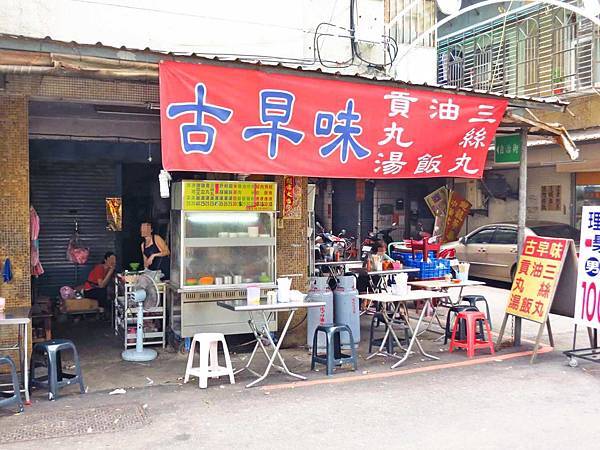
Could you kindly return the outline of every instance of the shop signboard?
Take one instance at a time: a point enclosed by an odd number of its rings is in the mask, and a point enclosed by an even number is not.
[[[514,135],[499,136],[495,138],[494,163],[520,163],[521,145],[521,137],[518,133]]]
[[[455,191],[451,191],[449,195],[448,205],[444,230],[444,235],[443,242],[451,242],[458,239],[460,231],[470,211],[472,204]]]
[[[504,320],[497,343],[501,343],[508,317],[513,316],[532,321],[540,325],[531,361],[535,358],[545,325],[548,327],[551,345],[553,341],[548,316],[550,312],[569,316],[568,309],[572,311],[573,285],[576,263],[576,251],[572,240],[534,236],[527,236],[520,255],[506,308]],[[557,305],[553,305],[555,298]]]
[[[348,78],[298,75],[265,70],[163,61],[159,66],[160,88],[162,161],[165,170],[287,175],[336,178],[376,179],[447,177],[481,178],[488,150],[507,105],[505,98],[487,98],[414,88],[402,85],[378,84]]]
[[[545,323],[557,287],[563,264],[569,245],[570,241],[563,239],[544,238],[536,236],[527,236],[518,263],[507,306],[506,313],[539,323]]]
[[[445,187],[441,187],[436,190],[425,197],[425,201],[433,215],[435,219],[434,222],[433,236],[444,236],[444,231],[448,206],[449,190]]]
[[[265,182],[251,182],[203,181],[183,181],[183,209],[190,211],[276,211],[276,184]]]
[[[582,210],[580,249],[578,267],[577,288],[576,293],[574,317],[576,324],[598,329],[600,328],[600,206],[584,206]]]

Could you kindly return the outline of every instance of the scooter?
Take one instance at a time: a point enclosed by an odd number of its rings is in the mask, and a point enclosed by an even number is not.
[[[393,240],[390,233],[397,229],[397,223],[393,222],[392,227],[379,230],[376,226],[373,231],[369,232],[367,236],[361,244],[361,256],[363,259],[368,256],[371,251],[373,245],[378,241],[382,240],[386,245],[386,252],[389,245]]]
[[[333,261],[341,258],[344,253],[346,246],[346,240],[340,236],[346,233],[343,229],[339,237],[330,232],[327,232],[319,222],[316,222],[316,226],[320,231],[317,235],[315,241],[315,261]]]

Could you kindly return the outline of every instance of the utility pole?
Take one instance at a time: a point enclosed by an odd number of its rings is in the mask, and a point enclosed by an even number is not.
[[[524,127],[520,130],[521,140],[520,164],[519,171],[519,194],[518,217],[518,255],[520,255],[522,251],[524,242],[527,211],[527,150],[528,128]],[[514,346],[521,346],[521,333],[522,319],[519,317],[515,317],[514,328]]]

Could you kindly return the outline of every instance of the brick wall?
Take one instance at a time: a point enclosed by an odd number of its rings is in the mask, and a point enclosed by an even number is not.
[[[278,275],[284,275],[299,274],[299,277],[293,277],[292,289],[296,289],[306,293],[308,286],[307,265],[308,261],[307,248],[307,220],[308,215],[307,206],[307,189],[308,179],[302,178],[302,217],[298,219],[283,219],[278,221],[277,238],[277,269]],[[299,310],[296,314],[288,332],[289,333],[283,344],[287,347],[306,344],[306,311]],[[276,177],[278,188],[278,209],[282,211],[283,176]],[[282,329],[288,316],[284,313],[278,313],[279,330]]]
[[[27,97],[0,95],[0,178],[2,185],[0,192],[0,257],[3,263],[7,256],[11,260],[13,279],[10,283],[4,283],[0,280],[0,296],[6,298],[7,307],[29,306],[31,301],[30,281],[29,226],[29,160],[28,137],[28,106]],[[0,327],[0,347],[15,343],[17,330],[16,326]],[[18,355],[14,352],[8,354],[17,362]]]

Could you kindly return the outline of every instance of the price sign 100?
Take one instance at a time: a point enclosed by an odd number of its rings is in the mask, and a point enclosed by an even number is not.
[[[581,319],[586,319],[589,321],[594,321],[596,315],[598,320],[600,323],[600,298],[598,290],[594,282],[589,282],[583,281],[581,285],[583,292],[582,296]]]

